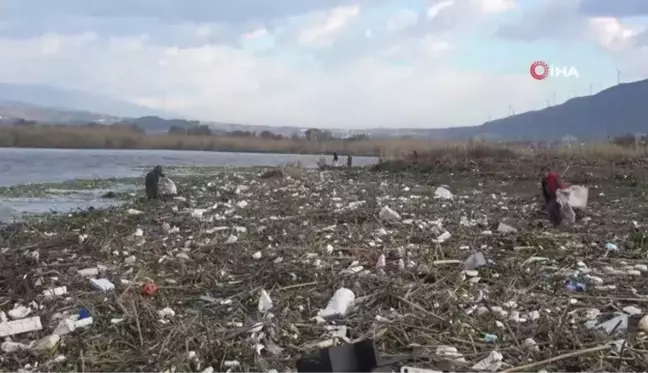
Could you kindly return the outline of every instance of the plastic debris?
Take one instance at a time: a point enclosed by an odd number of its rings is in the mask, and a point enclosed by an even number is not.
[[[494,372],[499,370],[502,364],[503,359],[503,355],[496,351],[491,351],[489,355],[484,359],[472,366],[472,369],[479,372],[489,371]]]
[[[599,323],[593,320],[586,322],[585,326],[589,329],[599,329],[604,330],[608,334],[612,334],[618,332],[622,332],[627,330],[629,318],[627,314],[623,313],[615,313],[613,317],[608,320]]]
[[[384,254],[381,254],[378,259],[376,263],[376,268],[385,268],[386,266],[386,258]]]
[[[87,327],[93,323],[93,318],[83,312],[80,313],[75,315],[72,315],[60,321],[59,323],[53,332],[53,334],[59,336],[68,334],[79,328]]]
[[[163,177],[159,179],[159,191],[160,195],[167,195],[174,196],[178,193],[176,184],[169,178],[167,177]]]
[[[25,318],[27,316],[32,312],[31,308],[20,305],[16,305],[16,307],[6,313],[13,320]]]
[[[98,276],[99,272],[99,269],[96,267],[91,267],[93,268],[88,268],[82,269],[77,272],[78,274],[84,277],[91,277]]]
[[[567,290],[577,292],[581,292],[585,291],[586,287],[587,286],[583,283],[576,281],[572,280],[568,280],[565,282],[565,286]]]
[[[158,290],[158,286],[152,281],[150,281],[143,285],[142,290],[142,294],[148,296],[153,296]]]
[[[464,262],[464,268],[467,270],[473,270],[486,266],[487,264],[486,260],[482,252],[478,252],[471,254]]]
[[[90,281],[93,287],[98,290],[105,292],[107,292],[115,289],[115,285],[113,283],[106,279],[91,279]]]
[[[173,318],[175,315],[176,314],[174,310],[168,307],[166,307],[158,311],[158,316],[162,319],[164,319]]]
[[[500,222],[497,228],[497,230],[498,232],[506,234],[511,233],[517,233],[518,231],[517,229],[506,224]]]
[[[273,304],[272,300],[269,295],[265,290],[261,290],[261,293],[259,298],[258,305],[259,312],[264,313],[265,313],[271,310],[273,306]]]
[[[615,251],[615,252],[619,250],[617,245],[613,243],[606,243],[605,248],[608,251]]]
[[[36,316],[35,317],[27,318],[11,321],[4,322],[0,323],[0,337],[3,337],[15,335],[23,333],[41,330],[43,328],[41,322],[40,317]]]
[[[648,333],[648,315],[644,315],[640,320],[638,324],[639,329],[644,332]]]
[[[319,317],[326,318],[336,316],[345,316],[349,310],[355,300],[355,294],[350,290],[346,288],[340,288],[335,292],[333,296],[329,301],[325,309],[320,311],[318,314]]]
[[[22,343],[13,342],[9,341],[7,341],[1,344],[0,348],[1,350],[6,353],[10,353],[27,350],[31,347]]]
[[[47,352],[53,350],[57,346],[60,341],[60,335],[52,334],[41,339],[35,343],[31,346],[30,350],[36,352]]]
[[[450,191],[443,187],[437,187],[437,188],[434,193],[435,198],[441,199],[452,200],[454,197],[452,193]]]
[[[44,290],[42,294],[46,297],[51,297],[65,295],[67,292],[67,287],[65,286],[61,286],[63,287],[58,287],[50,289]]]
[[[487,343],[492,343],[496,342],[498,338],[497,335],[491,334],[485,334],[484,337],[484,341]]]
[[[384,221],[400,221],[401,217],[398,213],[387,206],[384,206],[379,213],[379,218]]]

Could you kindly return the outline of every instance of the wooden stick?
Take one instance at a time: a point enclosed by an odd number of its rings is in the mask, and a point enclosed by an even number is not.
[[[600,351],[609,349],[613,346],[609,345],[602,345],[586,349],[575,351],[561,355],[537,362],[517,367],[510,368],[506,370],[501,371],[501,373],[517,372],[522,371],[561,360],[572,357],[583,355],[588,353]]]

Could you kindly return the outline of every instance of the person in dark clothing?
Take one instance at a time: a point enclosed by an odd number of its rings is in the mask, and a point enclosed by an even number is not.
[[[148,199],[157,199],[159,195],[159,186],[160,178],[165,176],[162,170],[162,167],[158,165],[153,168],[153,170],[146,174],[145,179],[145,184],[146,194]]]
[[[350,167],[348,168],[352,167],[352,156],[349,154],[347,157],[347,167]]]
[[[337,152],[334,152],[333,155],[333,166],[337,166],[338,162],[338,156]]]

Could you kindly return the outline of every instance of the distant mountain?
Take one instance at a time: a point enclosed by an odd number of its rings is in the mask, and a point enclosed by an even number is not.
[[[119,122],[120,118],[108,115],[93,113],[85,111],[66,110],[35,105],[22,102],[0,99],[0,123],[7,124],[11,124],[21,120],[52,124],[85,124],[93,122],[109,124]]]
[[[379,128],[357,130],[327,129],[337,137],[346,137],[361,133],[374,138],[406,137],[445,139],[463,139],[478,137],[500,140],[558,140],[566,136],[573,136],[582,140],[601,140],[611,136],[648,132],[648,79],[640,81],[621,84],[602,91],[595,95],[570,99],[563,104],[487,122],[478,126],[429,129],[401,128],[397,129]],[[11,84],[0,84],[0,121],[7,123],[6,118],[20,118],[39,122],[69,124],[94,122],[105,123],[125,122],[134,124],[147,132],[167,132],[172,127],[190,128],[202,124],[208,125],[215,133],[238,131],[257,132],[268,131],[288,137],[294,134],[301,134],[310,127],[267,126],[195,121],[183,119],[168,119],[181,117],[121,101],[84,92],[67,90],[37,85]]]
[[[429,130],[428,135],[433,137],[450,138],[463,138],[478,136],[503,140],[557,140],[567,136],[573,136],[582,140],[603,140],[610,136],[619,136],[630,133],[635,134],[648,132],[648,79],[635,82],[620,84],[602,91],[594,95],[571,99],[562,104],[535,111],[531,111],[484,123],[482,126],[452,128]]]
[[[165,118],[177,118],[181,116],[163,111],[142,106],[128,102],[84,91],[64,89],[42,85],[32,84],[20,84],[0,83],[0,99],[58,109],[104,113],[114,116],[125,117],[139,117],[151,115],[159,116]]]

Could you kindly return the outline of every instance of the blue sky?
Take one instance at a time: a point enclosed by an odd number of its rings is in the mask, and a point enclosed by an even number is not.
[[[489,118],[505,117],[511,108],[518,112],[541,108],[548,104],[599,91],[616,84],[618,69],[624,82],[648,77],[648,0],[241,0],[233,1],[199,0],[0,0],[0,46],[5,52],[0,60],[0,81],[34,83],[86,90],[200,119],[257,124],[355,128],[378,127],[439,127],[480,124]],[[529,65],[538,59],[556,66],[572,66],[579,71],[579,78],[552,77],[540,82],[530,78]]]

